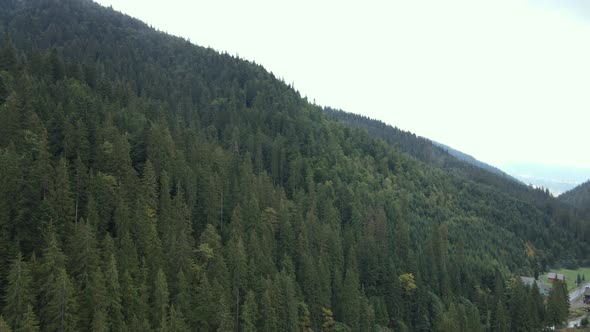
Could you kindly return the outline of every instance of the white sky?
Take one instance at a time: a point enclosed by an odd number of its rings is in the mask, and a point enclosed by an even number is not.
[[[373,0],[356,1],[314,0],[285,1],[281,0],[166,0],[99,0],[98,2],[138,18],[163,31],[188,38],[194,43],[234,54],[261,64],[319,104],[369,116],[451,146],[486,162],[500,166],[512,162],[527,162],[590,167],[590,156],[588,152],[590,108],[590,1],[582,0],[449,0],[445,1]]]

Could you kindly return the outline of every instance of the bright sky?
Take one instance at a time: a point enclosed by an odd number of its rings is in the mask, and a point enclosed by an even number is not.
[[[275,0],[169,0],[165,1],[127,0],[99,0],[98,2],[138,18],[161,30],[190,39],[194,43],[230,53],[259,63],[319,104],[369,116],[451,146],[486,162],[500,166],[512,162],[525,162],[590,167],[589,141],[590,94],[590,2],[585,0],[449,0],[445,1],[371,0],[360,1],[312,0],[287,1]]]

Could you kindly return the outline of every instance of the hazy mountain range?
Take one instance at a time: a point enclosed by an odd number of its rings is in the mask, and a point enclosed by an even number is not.
[[[445,150],[451,155],[472,165],[479,167],[496,174],[509,177],[528,185],[539,188],[547,188],[555,197],[570,190],[590,179],[590,168],[541,164],[537,163],[507,163],[496,167],[480,161],[474,157],[444,144],[432,141],[434,144]]]
[[[568,166],[561,166],[530,163],[511,163],[509,164],[501,165],[500,168],[519,180],[527,184],[531,184],[536,187],[543,187],[548,189],[556,196],[567,191],[572,189],[577,186],[590,179],[590,168],[584,168]]]

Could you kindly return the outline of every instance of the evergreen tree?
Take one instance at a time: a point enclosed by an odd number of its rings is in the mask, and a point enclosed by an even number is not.
[[[32,291],[32,275],[27,263],[23,259],[21,253],[18,253],[11,265],[8,275],[8,282],[6,290],[5,301],[6,304],[3,310],[3,315],[7,323],[12,329],[16,331],[24,327],[24,322],[25,316],[29,315],[28,311],[34,302],[34,295]],[[33,320],[33,317],[28,318]]]
[[[0,316],[0,332],[12,332],[12,330],[6,322],[2,316]]]
[[[82,302],[80,314],[80,327],[95,331],[104,331],[108,330],[108,324],[106,311],[107,299],[107,293],[104,275],[100,267],[98,267],[91,273],[89,285],[83,290]]]
[[[167,319],[168,315],[169,301],[169,294],[168,287],[166,279],[164,272],[160,269],[156,275],[156,279],[154,284],[152,300],[153,305],[152,322],[153,329],[160,331],[164,331],[167,330],[168,323]]]
[[[59,268],[48,280],[43,298],[45,305],[41,310],[43,321],[42,329],[45,331],[77,331],[77,305],[75,297],[75,292],[71,281],[64,268]]]
[[[170,310],[169,325],[170,323],[169,331],[180,332],[189,332],[190,330],[181,311],[177,310],[176,309],[174,305],[172,305]]]
[[[241,314],[241,323],[242,331],[247,332],[253,332],[257,331],[256,323],[257,321],[258,311],[254,292],[250,290],[246,293],[244,301],[242,305]]]
[[[23,316],[19,326],[13,331],[18,332],[38,332],[39,330],[39,323],[31,305],[28,305],[25,313]]]
[[[547,300],[546,317],[546,324],[554,326],[559,326],[567,320],[570,305],[569,301],[569,297],[567,292],[566,285],[564,282],[557,280],[553,281],[553,286],[550,292]]]
[[[71,227],[74,223],[75,207],[70,185],[67,161],[62,157],[55,169],[55,177],[50,191],[49,192],[49,200],[51,209],[55,212],[56,220],[55,226],[60,238],[64,238],[66,234],[71,234]]]
[[[122,316],[121,293],[119,280],[119,276],[117,268],[117,263],[113,254],[108,261],[105,273],[106,296],[105,301],[105,311],[108,318],[109,325],[109,329],[113,331],[125,331],[126,327],[123,315]]]
[[[239,308],[247,270],[245,249],[241,237],[238,235],[234,235],[230,240],[227,251],[228,268],[230,273],[232,292],[232,297],[234,320],[236,322],[236,326],[239,326]]]

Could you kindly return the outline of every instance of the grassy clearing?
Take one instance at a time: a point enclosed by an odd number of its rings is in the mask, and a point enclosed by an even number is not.
[[[565,275],[567,287],[569,291],[570,291],[576,287],[575,283],[577,278],[577,274],[584,275],[586,282],[590,282],[590,266],[585,268],[581,268],[576,270],[560,269],[552,269],[548,272],[553,272],[563,274]],[[551,283],[547,281],[547,273],[539,277],[542,282],[547,285],[551,285]]]

